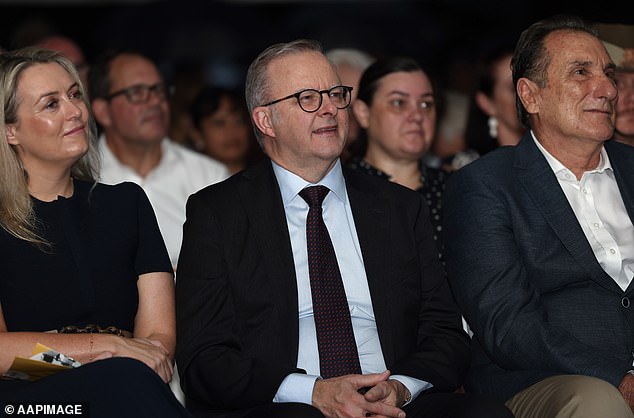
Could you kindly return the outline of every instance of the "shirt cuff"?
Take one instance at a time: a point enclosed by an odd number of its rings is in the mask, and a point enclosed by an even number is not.
[[[273,399],[273,402],[279,403],[288,402],[297,402],[312,405],[312,396],[315,383],[319,376],[308,375],[297,373],[292,373],[285,378],[280,385],[276,394]]]
[[[396,380],[403,384],[409,391],[411,395],[411,400],[402,406],[410,404],[420,393],[433,387],[431,383],[414,378],[408,376],[400,375],[393,375],[388,379]]]

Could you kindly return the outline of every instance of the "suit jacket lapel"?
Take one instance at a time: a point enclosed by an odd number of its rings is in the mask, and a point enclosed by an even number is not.
[[[611,290],[620,290],[614,281],[605,272],[597,262],[591,247],[573,211],[550,166],[533,141],[532,136],[528,132],[516,148],[515,167],[519,180],[543,214],[546,220],[569,252],[582,268],[586,269],[590,276],[601,285]]]
[[[386,247],[390,245],[390,216],[388,202],[383,198],[377,196],[376,192],[367,189],[361,182],[357,181],[355,174],[344,169],[347,191],[350,202],[363,259],[373,307],[377,329],[386,364],[392,363],[395,356],[390,315],[393,311],[390,306],[390,301],[384,296],[388,294],[389,280],[385,280],[392,274],[388,267],[393,263],[389,263]]]
[[[266,267],[267,276],[273,289],[272,294],[277,295],[274,299],[279,315],[279,322],[286,325],[282,328],[289,331],[282,336],[286,341],[283,347],[293,347],[292,352],[286,353],[280,353],[280,358],[290,358],[296,365],[298,348],[298,308],[296,274],[292,255],[292,251],[286,219],[278,183],[273,172],[271,162],[267,159],[242,174],[245,181],[241,182],[238,189],[246,211],[250,224],[254,231],[252,235],[257,241],[262,254],[262,259]]]

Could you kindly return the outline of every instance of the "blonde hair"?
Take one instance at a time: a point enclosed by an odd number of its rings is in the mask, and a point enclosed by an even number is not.
[[[97,133],[85,88],[82,84],[78,73],[72,62],[58,53],[50,50],[36,47],[29,47],[18,50],[0,53],[0,135],[0,226],[15,237],[34,244],[42,249],[50,245],[39,235],[31,198],[28,188],[28,175],[14,147],[7,142],[7,125],[17,123],[17,112],[20,99],[16,94],[22,73],[28,68],[40,64],[56,63],[62,67],[79,86],[83,101],[89,110],[87,131],[88,143],[88,150],[71,168],[71,174],[73,178],[94,183],[97,176],[99,161],[96,145]]]

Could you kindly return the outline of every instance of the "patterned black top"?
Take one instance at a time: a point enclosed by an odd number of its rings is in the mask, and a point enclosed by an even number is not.
[[[443,259],[442,254],[442,203],[446,180],[449,174],[448,172],[439,169],[428,167],[421,161],[420,165],[421,177],[421,187],[417,191],[423,195],[429,208],[432,223],[434,230],[434,236],[439,248],[439,255],[441,260]],[[390,176],[386,173],[376,168],[361,158],[355,156],[348,165],[350,169],[362,171],[367,174],[384,178],[390,181]]]

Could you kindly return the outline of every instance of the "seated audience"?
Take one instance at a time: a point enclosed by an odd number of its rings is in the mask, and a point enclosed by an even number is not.
[[[165,417],[188,416],[165,383],[172,377],[175,342],[175,322],[172,268],[151,207],[143,191],[132,183],[108,186],[95,182],[97,168],[96,132],[88,101],[77,71],[69,60],[48,49],[28,48],[0,55],[0,95],[3,99],[0,132],[0,249],[4,260],[0,283],[0,373],[8,372],[16,356],[29,358],[37,342],[80,361],[81,366],[32,382],[17,380],[0,380],[0,400],[4,403],[24,401],[39,403],[83,403],[92,417]]]
[[[253,137],[244,99],[232,90],[219,87],[206,86],[198,93],[191,104],[190,111],[193,127],[192,134],[195,148],[199,151],[224,164],[228,169],[230,174],[234,174],[246,168],[250,163],[257,146]]]
[[[634,404],[633,354],[634,350],[634,288],[631,284],[634,274],[634,148],[608,139],[613,137],[618,94],[615,79],[615,66],[593,28],[577,17],[559,15],[533,24],[521,34],[511,63],[520,119],[529,130],[517,146],[499,148],[453,174],[447,182],[444,212],[445,257],[452,290],[473,332],[473,362],[465,386],[468,391],[489,395],[505,403],[517,417],[631,417]]]
[[[419,194],[381,179],[342,169],[339,158],[346,142],[351,87],[342,85],[334,68],[314,41],[301,40],[270,46],[255,59],[247,72],[246,89],[247,105],[260,142],[269,158],[221,183],[207,187],[189,198],[177,284],[178,364],[189,410],[200,417],[406,417],[511,417],[503,405],[472,395],[455,393],[469,364],[469,339],[464,333],[436,252],[426,203]]]
[[[439,169],[426,166],[422,160],[423,155],[427,152],[435,136],[437,116],[436,103],[436,92],[428,76],[417,62],[412,59],[403,57],[392,57],[378,60],[365,71],[360,81],[357,99],[352,105],[354,114],[363,130],[358,149],[359,156],[354,157],[350,164],[351,168],[387,179],[421,193],[424,197],[429,208],[434,237],[437,241],[441,233],[442,194],[447,173]]]
[[[220,163],[173,142],[167,136],[169,121],[169,90],[155,64],[146,57],[136,52],[124,51],[108,51],[97,58],[91,67],[89,78],[92,105],[96,120],[104,131],[98,145],[103,162],[99,180],[107,184],[115,184],[125,181],[137,183],[144,189],[153,207],[172,262],[176,266],[182,238],[182,228],[185,217],[185,203],[190,194],[208,185],[226,178],[228,174],[226,167]]]

